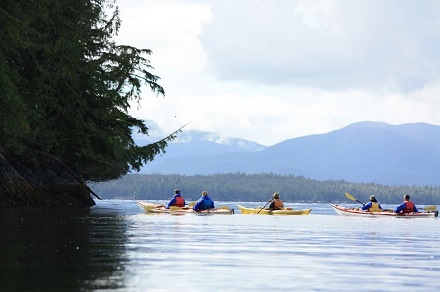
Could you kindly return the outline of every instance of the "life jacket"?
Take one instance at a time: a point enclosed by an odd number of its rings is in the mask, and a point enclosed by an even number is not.
[[[379,208],[379,203],[377,202],[371,202],[372,204],[370,208],[367,210],[370,212],[380,212],[383,210]]]
[[[409,213],[414,212],[414,208],[415,206],[413,202],[411,201],[405,201],[406,205],[406,206],[402,211],[402,213]]]
[[[276,209],[283,209],[284,207],[283,202],[279,199],[275,199],[274,202],[273,208]]]
[[[184,198],[180,196],[176,196],[175,199],[176,201],[174,205],[178,207],[183,207],[185,206],[185,202]]]

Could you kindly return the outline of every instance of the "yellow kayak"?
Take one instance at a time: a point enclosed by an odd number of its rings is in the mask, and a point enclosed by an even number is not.
[[[252,214],[273,215],[308,215],[311,211],[313,209],[294,210],[296,209],[286,208],[282,210],[271,210],[259,208],[252,208],[244,207],[240,205],[238,205],[239,208],[242,214]]]
[[[143,201],[137,201],[137,204],[143,208],[147,213],[165,213],[176,215],[182,214],[193,213],[197,215],[209,215],[220,214],[229,215],[234,214],[234,209],[230,209],[226,205],[219,208],[211,209],[200,211],[194,211],[191,206],[179,207],[171,207],[170,209],[166,209],[164,205],[156,204],[151,203]]]

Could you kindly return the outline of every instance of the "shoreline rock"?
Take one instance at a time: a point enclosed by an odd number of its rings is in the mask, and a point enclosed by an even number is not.
[[[69,169],[59,161],[51,157],[42,155],[37,157],[15,156],[4,153],[0,153],[0,206],[5,207],[30,206],[55,205],[60,205],[80,207],[95,205],[95,201],[91,198],[91,193],[80,173],[76,170]]]

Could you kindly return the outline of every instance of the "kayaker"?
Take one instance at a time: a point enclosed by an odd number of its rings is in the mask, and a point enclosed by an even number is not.
[[[280,210],[284,209],[284,205],[280,198],[279,194],[278,193],[274,193],[272,197],[272,201],[270,205],[269,204],[269,209],[272,210]]]
[[[371,201],[366,204],[364,204],[361,208],[362,210],[372,212],[379,212],[383,211],[383,210],[380,204],[377,200],[375,196],[373,195],[371,195],[369,199]]]
[[[393,210],[396,213],[407,213],[418,212],[418,210],[415,205],[411,200],[410,202],[410,196],[411,195],[405,194],[403,198],[404,200],[400,205]]]
[[[186,205],[185,199],[182,197],[179,189],[175,189],[174,191],[174,195],[172,199],[169,202],[166,207],[166,209],[168,209],[172,206],[183,207]]]
[[[206,191],[202,191],[202,196],[196,203],[193,207],[193,210],[196,211],[200,211],[209,209],[213,209],[215,208],[214,203],[214,201],[209,197],[207,192]]]

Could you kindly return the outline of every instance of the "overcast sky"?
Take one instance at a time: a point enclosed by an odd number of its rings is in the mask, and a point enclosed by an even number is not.
[[[154,69],[152,73],[161,77],[160,83],[166,91],[165,97],[158,97],[144,87],[139,111],[135,105],[129,113],[138,118],[152,120],[169,133],[193,120],[185,129],[214,132],[227,137],[242,138],[269,146],[291,138],[329,132],[359,121],[378,121],[394,124],[425,122],[440,126],[440,1],[388,0],[211,0],[118,0],[122,25],[116,42],[153,50],[153,54],[149,58]]]

